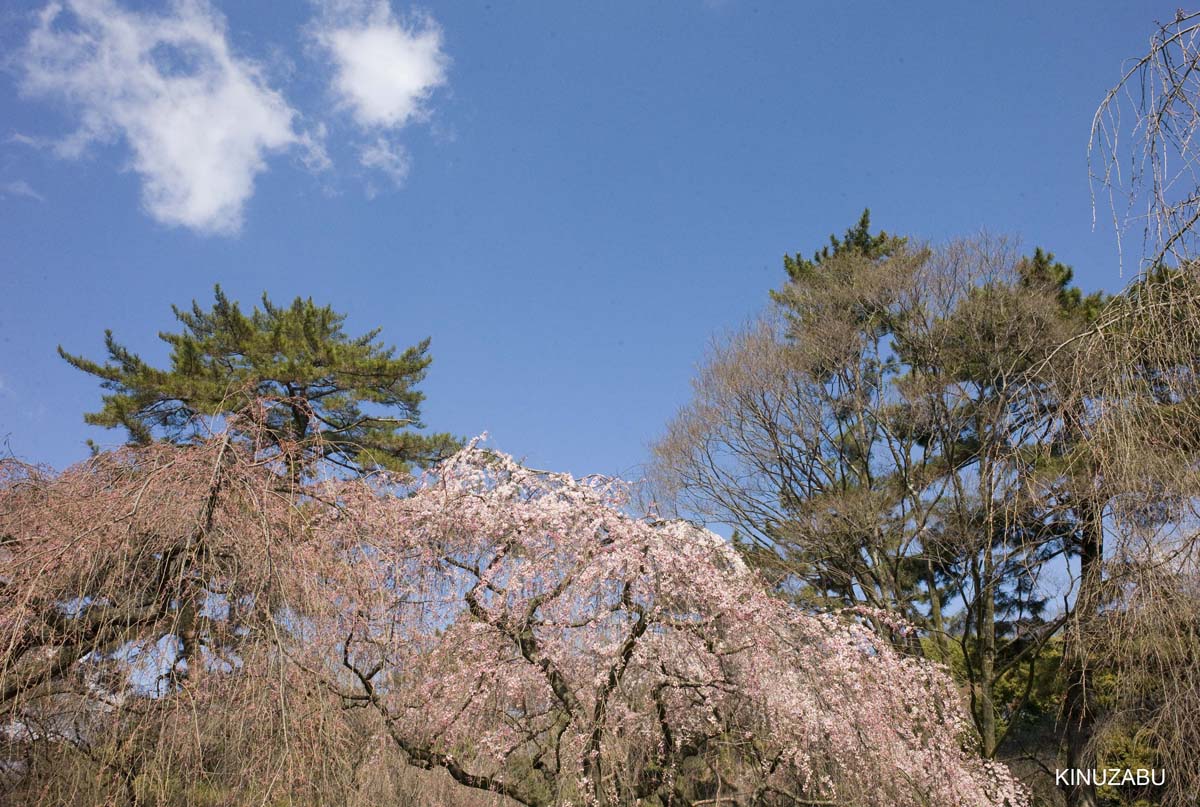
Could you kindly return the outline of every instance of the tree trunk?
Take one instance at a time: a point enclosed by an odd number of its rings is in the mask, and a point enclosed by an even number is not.
[[[1068,770],[1091,770],[1094,766],[1090,745],[1095,723],[1095,702],[1089,675],[1083,625],[1087,625],[1097,616],[1101,598],[1099,589],[1102,581],[1103,535],[1099,508],[1090,500],[1078,508],[1081,533],[1080,548],[1080,589],[1075,608],[1074,631],[1067,634],[1067,654],[1063,662],[1067,665],[1066,688],[1064,696],[1063,717],[1065,721],[1065,765]],[[1098,800],[1094,787],[1086,784],[1066,785],[1067,807],[1096,807]]]
[[[937,578],[932,559],[927,558],[927,584],[929,593],[930,609],[930,616],[934,635],[934,639],[938,654],[938,661],[942,663],[949,663],[949,648],[946,634],[941,600],[937,584]]]
[[[996,653],[993,572],[993,560],[990,545],[985,549],[982,580],[982,588],[978,593],[979,601],[977,630],[980,648],[979,686],[980,694],[980,730],[982,742],[982,753],[985,758],[993,757],[996,750],[996,715],[993,686]]]

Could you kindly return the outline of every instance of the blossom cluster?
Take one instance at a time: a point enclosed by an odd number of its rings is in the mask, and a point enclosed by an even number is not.
[[[217,732],[230,707],[309,738],[285,745],[288,754],[307,754],[338,788],[358,776],[338,773],[330,755],[359,743],[370,749],[346,759],[379,759],[444,770],[462,787],[492,791],[529,806],[683,803],[721,796],[752,806],[817,800],[854,804],[1020,807],[1026,798],[1005,767],[979,759],[959,693],[940,667],[903,654],[859,619],[801,611],[778,598],[725,540],[694,524],[635,517],[624,482],[533,471],[502,454],[469,447],[422,478],[381,476],[307,481],[299,493],[242,447],[220,439],[187,448],[161,446],[101,456],[58,476],[9,466],[0,491],[0,534],[7,536],[3,567],[0,676],[10,726],[33,724],[37,688],[59,679],[105,681],[74,692],[72,702],[152,697],[163,720],[159,734]],[[279,768],[278,752],[260,738],[239,758],[246,775]],[[122,711],[91,708],[96,732],[114,730]],[[71,648],[85,648],[65,665],[44,661]],[[187,756],[172,748],[163,758],[176,765]]]

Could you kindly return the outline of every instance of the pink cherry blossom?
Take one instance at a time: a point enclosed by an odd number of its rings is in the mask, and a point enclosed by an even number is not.
[[[442,771],[464,791],[486,791],[532,807],[563,805],[815,804],[973,807],[1026,805],[1027,797],[1004,766],[978,758],[960,695],[943,669],[902,655],[854,614],[812,614],[780,601],[723,539],[690,523],[639,518],[629,512],[629,489],[618,480],[538,472],[473,445],[422,478],[317,479],[292,488],[284,471],[223,436],[190,447],[155,446],[100,455],[59,475],[7,462],[0,485],[0,704],[12,748],[35,755],[65,746],[92,750],[97,770],[135,795],[146,783],[211,770],[213,748],[238,748],[236,762],[220,766],[221,786],[312,803],[347,803],[365,780],[362,771],[411,767]]]

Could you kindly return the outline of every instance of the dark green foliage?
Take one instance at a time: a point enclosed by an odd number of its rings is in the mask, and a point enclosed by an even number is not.
[[[399,353],[378,341],[379,328],[354,338],[343,331],[344,315],[299,296],[287,307],[274,306],[264,293],[261,306],[247,314],[217,286],[211,311],[194,302],[189,311],[172,306],[182,330],[158,334],[171,348],[169,370],[157,369],[117,342],[110,330],[104,335],[109,360],[102,364],[58,348],[60,355],[71,365],[99,378],[106,392],[101,410],[85,415],[86,423],[112,428],[125,427],[131,443],[145,444],[157,438],[186,443],[207,429],[213,420],[247,418],[267,424],[267,450],[298,447],[304,471],[319,459],[356,472],[379,468],[401,470],[438,461],[460,445],[450,434],[419,435],[422,394],[417,388],[430,363],[427,339]]]
[[[1017,268],[1020,275],[1020,288],[1051,293],[1055,296],[1061,315],[1089,325],[1095,322],[1108,300],[1104,292],[1096,292],[1085,296],[1080,288],[1070,285],[1074,274],[1072,268],[1055,260],[1055,255],[1037,247],[1032,256],[1022,259]]]
[[[830,244],[815,252],[811,259],[805,259],[798,253],[794,256],[784,255],[784,267],[791,281],[800,281],[810,279],[821,265],[833,257],[850,253],[864,256],[871,260],[880,260],[890,256],[907,244],[907,238],[890,235],[883,231],[873,235],[870,231],[870,210],[865,208],[857,224],[849,228],[841,239],[831,234]]]

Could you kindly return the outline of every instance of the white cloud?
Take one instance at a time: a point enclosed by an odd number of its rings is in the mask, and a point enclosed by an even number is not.
[[[47,5],[18,60],[22,73],[22,91],[29,96],[62,99],[81,116],[79,130],[56,144],[60,156],[80,156],[91,143],[124,140],[130,149],[132,167],[143,180],[143,200],[147,211],[159,221],[212,233],[234,233],[240,228],[244,205],[253,193],[255,176],[266,169],[266,155],[298,144],[309,153],[308,160],[322,163],[323,147],[309,136],[297,134],[292,124],[296,114],[280,94],[268,86],[258,66],[231,53],[222,18],[205,0],[177,0],[163,15],[128,11],[111,0],[68,0]]]
[[[10,196],[27,198],[40,202],[44,202],[45,198],[24,180],[14,180],[0,183],[0,197]],[[3,390],[3,379],[0,377],[0,390]]]
[[[387,0],[313,0],[319,12],[310,27],[312,37],[331,64],[330,89],[339,107],[345,110],[364,137],[357,147],[361,166],[381,174],[397,187],[403,183],[410,166],[407,150],[395,139],[395,133],[410,123],[428,118],[426,105],[434,90],[446,84],[449,59],[444,53],[441,30],[429,16],[403,20],[395,14]],[[373,197],[377,192],[375,182],[368,180],[367,193]]]
[[[398,128],[423,115],[423,105],[434,89],[445,83],[448,60],[442,50],[441,29],[429,18],[417,19],[410,25],[396,17],[387,0],[328,0],[319,4],[325,12],[313,28],[317,42],[327,50],[333,61],[332,88],[340,103],[349,109],[355,121],[363,128]]]

